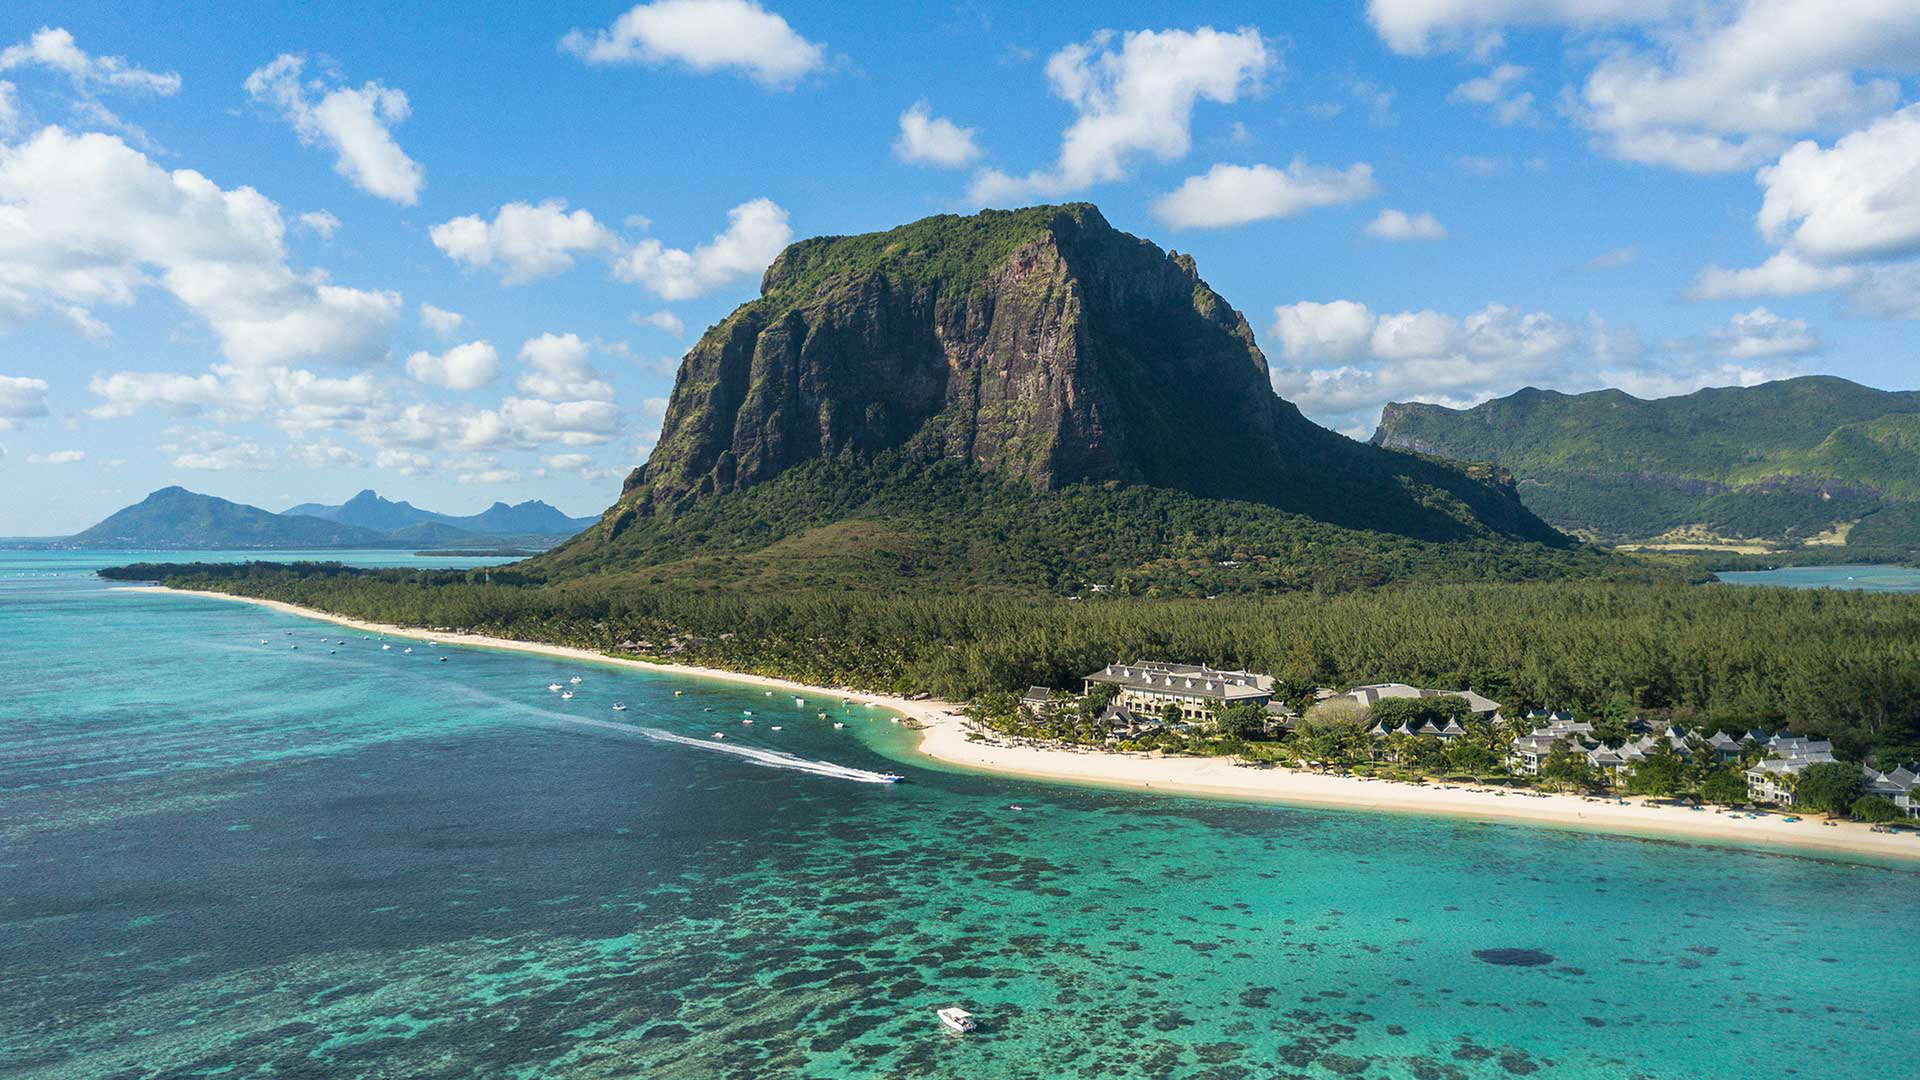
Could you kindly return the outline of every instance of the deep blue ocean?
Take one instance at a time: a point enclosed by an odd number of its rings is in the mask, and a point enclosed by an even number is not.
[[[233,602],[115,590],[90,570],[135,555],[0,553],[0,1075],[11,1077],[967,1077],[1861,1078],[1910,1075],[1920,1035],[1920,863],[1890,864],[1438,819],[1179,799],[991,778],[912,765],[909,734],[879,711],[719,682],[373,636]],[[983,1026],[966,1039],[943,1034],[932,1010],[952,1003],[973,1009]],[[909,775],[897,786],[862,781],[881,769]]]

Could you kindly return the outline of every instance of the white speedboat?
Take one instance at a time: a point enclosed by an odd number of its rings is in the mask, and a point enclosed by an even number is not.
[[[581,677],[575,676],[569,679],[569,683],[577,685],[582,681]]]
[[[771,727],[771,731],[779,731],[783,730],[782,725],[775,725]]]
[[[569,690],[567,691],[563,691],[560,696],[564,700],[569,700],[573,698],[575,694]]]
[[[725,738],[725,734],[720,732],[714,732],[711,739],[718,740],[722,740]]]
[[[547,689],[551,692],[559,692],[564,689],[562,685],[558,683],[552,683],[547,686]]]
[[[755,722],[749,717],[747,718],[743,718],[741,722],[744,725],[750,726]]]
[[[797,696],[793,699],[796,707],[805,707],[805,698]]]
[[[836,721],[833,725],[834,730],[841,730],[844,728],[844,724]]]
[[[410,647],[406,647],[408,648],[403,649],[403,653],[407,654],[411,654],[414,650]]]
[[[942,1024],[949,1030],[957,1034],[965,1034],[976,1029],[977,1023],[973,1015],[967,1011],[958,1007],[948,1007],[937,1010],[936,1014]]]
[[[683,690],[674,690],[674,696],[677,697],[683,696],[684,692]]]
[[[612,711],[619,712],[623,712],[627,710],[627,706],[623,703],[616,703],[612,705]]]
[[[391,644],[383,644],[381,647],[383,651],[387,651],[391,649]]]
[[[448,662],[448,657],[444,656],[438,657],[438,662]]]
[[[260,642],[261,645],[265,645],[269,644],[268,639],[261,639]]]

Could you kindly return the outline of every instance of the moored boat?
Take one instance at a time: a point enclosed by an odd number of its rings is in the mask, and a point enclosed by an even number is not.
[[[957,1034],[963,1034],[976,1030],[977,1022],[972,1013],[958,1007],[948,1007],[937,1010],[936,1014],[942,1024],[949,1030]]]

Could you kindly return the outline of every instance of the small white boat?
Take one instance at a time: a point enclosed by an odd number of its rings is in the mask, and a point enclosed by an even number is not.
[[[749,717],[750,718],[744,718],[741,722],[743,725],[750,726],[753,724],[753,720]]]
[[[569,700],[573,698],[575,694],[569,690],[567,691],[563,691],[560,696],[564,700]]]
[[[802,697],[796,696],[793,701],[797,707],[805,707],[805,699]]]
[[[817,718],[821,720],[826,720],[830,718],[826,712],[821,712],[817,714]]]
[[[410,647],[406,647],[408,648],[403,649],[403,653],[407,654],[411,654],[414,650]]]
[[[844,724],[836,721],[833,725],[834,730],[841,730],[844,728]]]
[[[435,641],[429,640],[426,644],[430,647],[437,647],[438,643]]]
[[[438,659],[438,662],[448,662],[448,657],[444,656],[440,656]]]
[[[772,697],[774,693],[770,690],[765,691],[765,696]]]
[[[268,639],[261,639],[260,644],[264,645],[269,644]]]
[[[725,734],[721,732],[714,732],[711,739],[718,740],[722,740],[725,738]]]
[[[973,1015],[967,1011],[958,1007],[948,1007],[937,1010],[936,1014],[942,1024],[949,1030],[957,1034],[965,1034],[976,1029],[977,1023]]]
[[[616,703],[612,705],[612,711],[619,712],[623,712],[627,710],[627,706],[623,703]]]
[[[782,726],[778,725],[774,725],[769,729],[776,732],[783,730]]]
[[[900,722],[898,717],[890,717],[890,722],[896,724]]]
[[[677,697],[683,696],[684,692],[683,690],[674,690],[674,696]]]
[[[387,651],[391,649],[391,644],[383,644],[381,647],[383,651]]]
[[[569,679],[570,684],[578,684],[582,681],[580,676],[575,676]]]
[[[296,643],[294,643],[289,646],[290,649],[297,650],[300,646]]]

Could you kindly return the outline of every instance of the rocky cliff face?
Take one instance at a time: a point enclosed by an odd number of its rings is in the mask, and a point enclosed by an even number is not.
[[[1502,485],[1417,458],[1358,444],[1310,423],[1272,391],[1266,363],[1246,319],[1199,277],[1193,260],[1114,229],[1089,203],[931,218],[884,233],[808,240],[791,246],[766,271],[760,295],[708,331],[682,362],[655,452],[622,488],[626,518],[676,512],[699,500],[751,487],[814,459],[897,451],[966,463],[1044,492],[1075,484],[1147,484],[1207,496],[1247,500],[1348,524],[1390,520],[1554,538]]]

